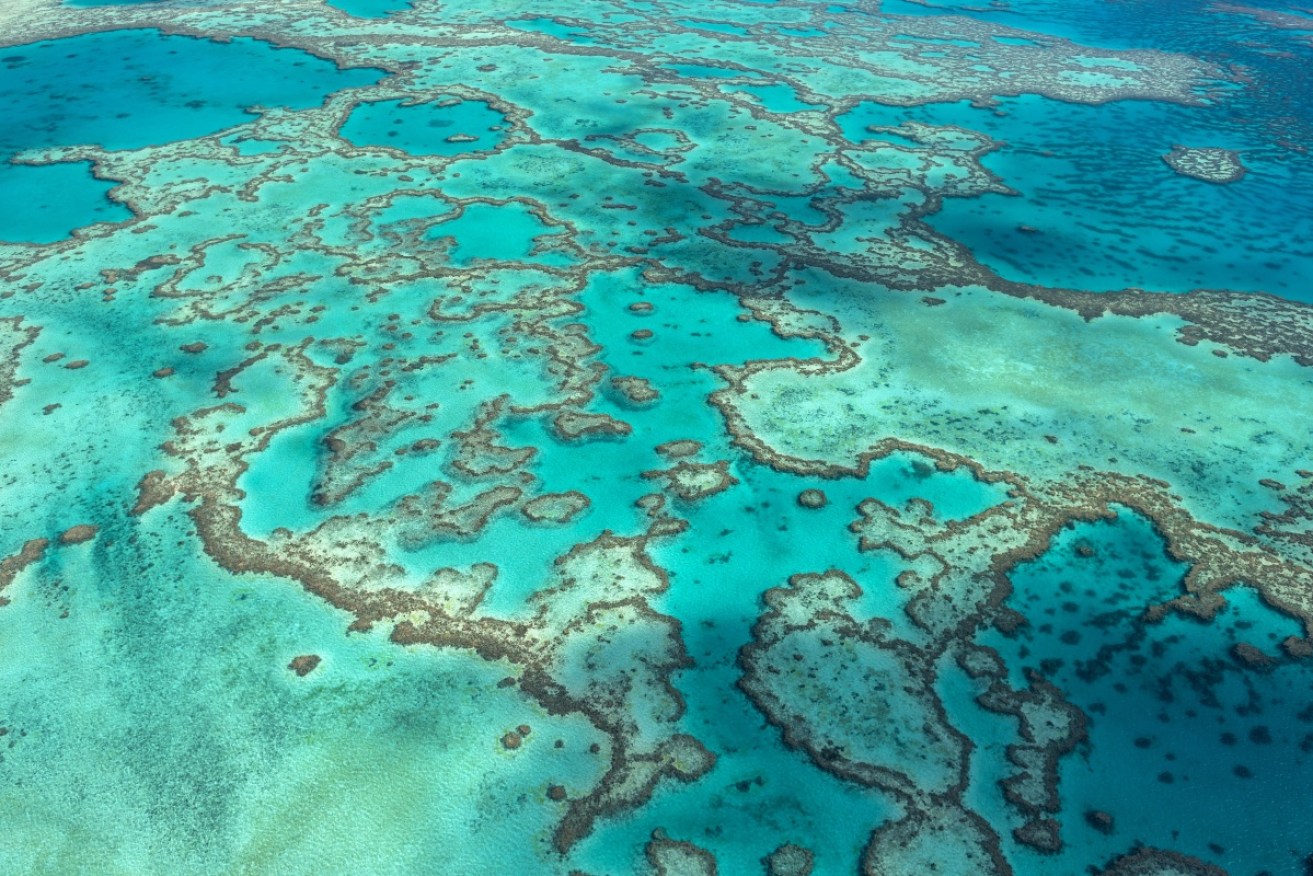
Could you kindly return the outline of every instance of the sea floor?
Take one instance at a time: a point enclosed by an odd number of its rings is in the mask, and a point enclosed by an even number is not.
[[[23,0],[0,22],[0,837],[0,874],[747,876],[1306,876],[1313,863],[1313,83],[1313,12],[1293,7],[1176,0],[994,2],[751,0],[258,0]]]

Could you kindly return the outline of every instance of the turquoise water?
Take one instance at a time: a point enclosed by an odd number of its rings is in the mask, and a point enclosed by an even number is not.
[[[563,229],[546,226],[522,204],[513,203],[504,205],[473,204],[467,207],[457,219],[429,226],[426,236],[431,239],[450,238],[453,242],[451,258],[454,265],[467,265],[480,260],[530,260],[558,266],[571,264],[573,260],[565,253],[551,250],[551,244],[562,240]],[[535,252],[535,243],[544,242],[548,252]]]
[[[790,87],[783,85],[741,85],[730,87],[730,90],[745,92],[758,98],[764,106],[774,112],[795,112],[815,109],[816,105],[799,99],[796,92]]]
[[[260,7],[41,0],[0,31],[0,87],[7,99],[0,184],[0,477],[0,873],[81,876],[590,874],[1065,876],[1164,873],[1302,876],[1313,854],[1304,799],[1313,776],[1313,416],[1312,300],[1309,33],[1294,9],[1129,3],[937,4],[585,3],[365,0]]]
[[[333,0],[329,5],[355,17],[370,19],[383,18],[391,14],[411,8],[411,3],[406,0]]]
[[[504,117],[486,103],[445,98],[436,102],[414,105],[399,101],[382,101],[362,104],[353,110],[341,130],[341,135],[358,146],[386,146],[419,155],[454,155],[464,152],[490,149],[496,146],[506,122]]]
[[[1005,99],[994,109],[976,109],[965,103],[921,107],[911,112],[866,103],[841,117],[846,136],[857,142],[870,136],[868,125],[895,125],[905,119],[982,131],[1006,145],[983,162],[1021,196],[997,194],[948,203],[931,221],[938,230],[970,246],[976,256],[1010,280],[1091,291],[1112,291],[1129,287],[1178,292],[1206,287],[1262,291],[1306,301],[1313,284],[1309,251],[1298,244],[1273,250],[1272,240],[1306,240],[1313,231],[1313,180],[1308,163],[1273,153],[1251,129],[1216,131],[1212,110],[1133,102],[1093,108],[1033,96]],[[1217,185],[1173,174],[1160,158],[1174,144],[1201,140],[1250,155],[1244,185]],[[1155,132],[1128,138],[1124,131]]]
[[[543,33],[565,41],[587,44],[594,42],[587,34],[586,29],[579,29],[562,23],[552,18],[543,18],[539,17],[506,21],[507,25],[514,28]]]
[[[9,158],[21,151],[90,144],[109,150],[129,150],[199,137],[231,127],[249,118],[248,109],[254,105],[305,108],[322,102],[325,91],[377,81],[377,72],[339,70],[329,61],[243,37],[224,43],[142,30],[128,30],[31,44],[0,59],[0,90],[28,97],[11,105],[0,141],[0,153]],[[103,221],[122,221],[131,215],[124,205],[106,198],[114,183],[93,178],[85,161],[69,166],[0,165],[3,183],[21,209],[7,212],[0,226],[0,239],[46,243],[65,237],[71,229]]]

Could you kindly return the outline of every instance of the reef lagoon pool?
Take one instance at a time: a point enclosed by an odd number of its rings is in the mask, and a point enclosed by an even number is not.
[[[1313,13],[1293,6],[1163,0],[998,3],[715,0],[498,0],[20,0],[0,10],[0,561],[0,873],[27,876],[375,876],[1308,876],[1313,859],[1313,407]]]
[[[88,158],[62,159],[50,150],[83,146],[109,151],[137,150],[210,135],[241,124],[255,106],[307,108],[321,103],[328,92],[379,80],[382,70],[340,70],[331,61],[243,36],[222,41],[168,34],[155,28],[86,33],[9,48],[0,60],[0,89],[7,95],[4,127],[0,129],[1,179],[10,207],[0,219],[0,240],[48,243],[68,237],[71,231],[99,222],[130,219],[128,207],[108,194],[115,181],[92,175]]]

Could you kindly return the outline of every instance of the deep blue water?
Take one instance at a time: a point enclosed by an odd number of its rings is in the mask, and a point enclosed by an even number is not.
[[[880,136],[865,132],[868,125],[894,125],[905,119],[978,130],[1006,144],[983,162],[1020,196],[989,194],[975,198],[946,200],[942,211],[929,219],[932,227],[970,247],[979,259],[1008,279],[1089,291],[1109,291],[1131,287],[1175,293],[1210,287],[1267,292],[1301,300],[1313,300],[1313,163],[1270,147],[1259,133],[1237,126],[1216,128],[1219,109],[1130,101],[1092,107],[1028,95],[1002,99],[996,109],[978,109],[967,103],[929,105],[908,109],[865,103],[840,119],[850,140]],[[1241,149],[1250,172],[1239,182],[1222,186],[1175,174],[1160,158],[1177,143]]]
[[[1301,634],[1301,625],[1266,606],[1253,590],[1241,585],[1226,590],[1227,604],[1209,624],[1174,613],[1158,623],[1142,620],[1144,609],[1179,595],[1187,567],[1168,558],[1161,539],[1146,519],[1124,508],[1113,521],[1073,525],[1061,532],[1045,555],[1016,569],[1009,604],[1029,620],[1013,636],[989,631],[980,640],[998,649],[1023,686],[1022,666],[1040,671],[1089,716],[1089,740],[1065,760],[1062,769],[1066,837],[1074,844],[1072,868],[1102,843],[1099,833],[1082,818],[1090,810],[1109,813],[1123,835],[1153,846],[1178,848],[1228,868],[1232,874],[1296,873],[1313,842],[1313,826],[1303,805],[1313,781],[1313,709],[1309,709],[1307,669],[1282,654],[1281,641]],[[1261,673],[1245,669],[1231,653],[1237,643],[1252,645],[1274,660],[1274,667]]]
[[[863,105],[843,119],[848,137],[860,137],[866,124],[896,124],[902,117],[980,130],[1007,145],[984,160],[1021,198],[997,195],[947,202],[930,224],[971,248],[979,260],[1010,280],[1102,292],[1130,287],[1177,292],[1200,288],[1265,291],[1296,300],[1313,301],[1313,244],[1313,187],[1313,163],[1306,151],[1313,138],[1313,49],[1299,32],[1276,30],[1244,15],[1220,13],[1199,0],[1110,3],[1030,3],[987,10],[975,3],[924,5],[892,0],[881,5],[883,12],[919,16],[952,13],[1071,39],[1086,45],[1182,52],[1243,72],[1249,84],[1225,92],[1225,100],[1202,108],[1136,100],[1091,107],[1033,96],[1001,99],[997,110],[935,104],[911,109]],[[1159,158],[1175,145],[1238,149],[1249,172],[1238,184],[1220,186],[1175,175]]]

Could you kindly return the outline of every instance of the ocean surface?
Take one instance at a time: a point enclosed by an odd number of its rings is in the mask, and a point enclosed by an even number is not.
[[[1313,8],[1216,0],[775,0],[23,0],[0,15],[0,874],[501,876],[808,876],[1304,876],[1313,871],[1313,78]]]

